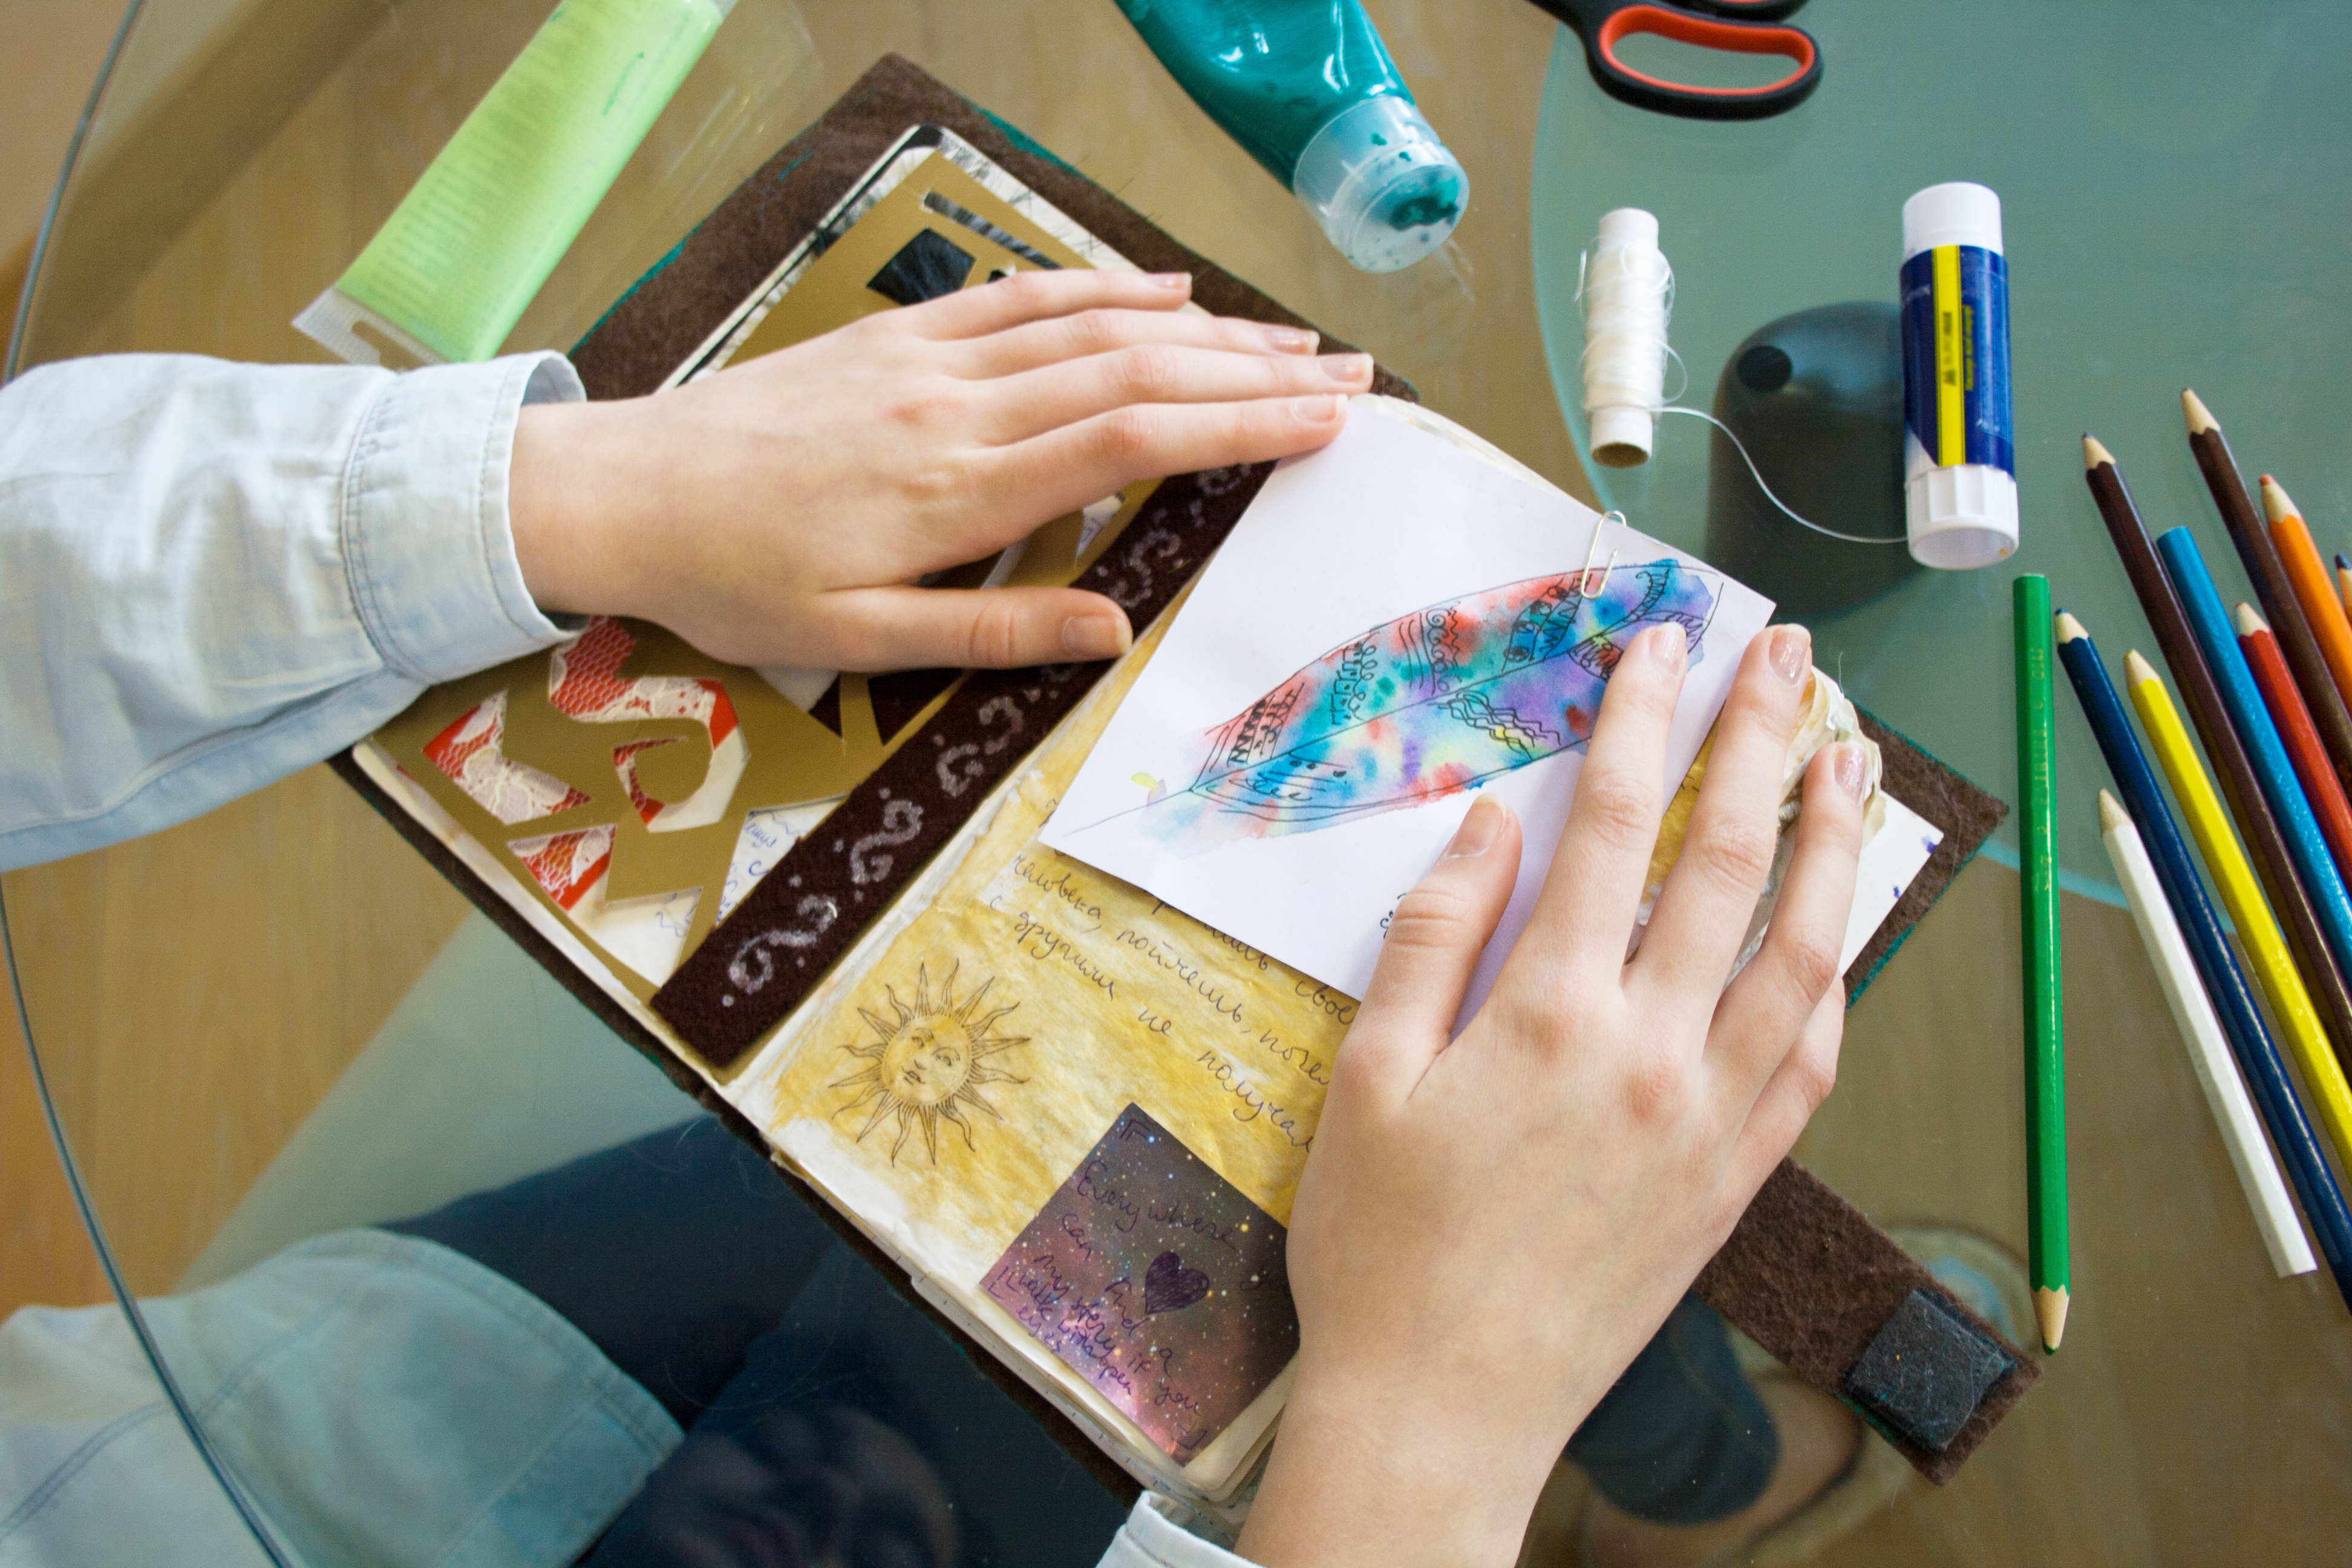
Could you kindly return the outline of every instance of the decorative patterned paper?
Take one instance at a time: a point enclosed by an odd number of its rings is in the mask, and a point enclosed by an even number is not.
[[[952,864],[908,897],[905,922],[821,984],[730,1085],[729,1098],[787,1158],[906,1264],[992,1331],[1033,1346],[1035,1363],[1105,1425],[1135,1424],[1131,1443],[1169,1456],[1166,1479],[1213,1490],[1230,1480],[1267,1430],[1280,1403],[1268,1383],[1288,1360],[1281,1337],[1259,1337],[1263,1311],[1233,1319],[1210,1303],[1172,1307],[1198,1273],[1223,1279],[1203,1237],[1167,1237],[1102,1275],[1064,1273],[1105,1314],[1117,1279],[1154,1291],[1161,1311],[1140,1315],[1171,1332],[1095,1356],[1136,1384],[1153,1345],[1187,1347],[1171,1393],[1121,1404],[1117,1383],[1070,1359],[1076,1344],[1032,1294],[1031,1329],[988,1283],[1121,1119],[1140,1114],[1181,1153],[1188,1193],[1229,1194],[1201,1209],[1265,1237],[1286,1221],[1354,1001],[1139,891],[1044,847],[1035,835],[1141,663],[1119,666],[1055,740],[1030,761]],[[781,984],[795,954],[782,945],[766,950]],[[1232,1363],[1213,1379],[1194,1374],[1219,1355]],[[1166,631],[1166,619],[1138,641],[1147,653]]]

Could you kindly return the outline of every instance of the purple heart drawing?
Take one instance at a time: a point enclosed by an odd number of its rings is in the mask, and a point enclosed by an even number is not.
[[[1143,1300],[1147,1316],[1181,1310],[1201,1301],[1209,1292],[1211,1285],[1207,1275],[1199,1269],[1182,1267],[1177,1251],[1170,1250],[1156,1256],[1147,1269]]]

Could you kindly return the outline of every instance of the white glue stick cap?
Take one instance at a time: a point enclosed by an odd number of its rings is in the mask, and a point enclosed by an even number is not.
[[[1910,553],[1924,565],[1943,570],[1969,570],[1992,564],[2011,555],[2019,543],[2019,513],[2016,480],[2010,473],[1987,464],[1931,468],[1906,484],[1906,528]]]
[[[1951,182],[1923,188],[1906,200],[1902,216],[1905,261],[1924,251],[1946,245],[1972,246],[1997,253],[2003,252],[2000,202],[1998,195],[1984,185],[1969,182]]]
[[[1294,192],[1350,264],[1370,273],[1391,271],[1409,266],[1442,244],[1458,223],[1467,204],[1467,174],[1409,98],[1389,93],[1356,103],[1321,128],[1301,153],[1294,175]]]

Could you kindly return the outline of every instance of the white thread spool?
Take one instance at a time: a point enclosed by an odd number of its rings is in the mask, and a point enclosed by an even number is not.
[[[1641,209],[1622,207],[1601,216],[1595,243],[1587,257],[1580,292],[1586,320],[1582,367],[1584,405],[1591,425],[1591,455],[1597,463],[1612,468],[1636,467],[1648,459],[1653,448],[1656,416],[1663,408],[1672,271],[1659,247],[1659,224],[1654,215]]]

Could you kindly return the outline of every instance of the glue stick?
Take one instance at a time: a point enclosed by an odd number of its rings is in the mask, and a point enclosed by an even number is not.
[[[735,0],[563,0],[438,154],[342,277],[295,318],[293,325],[351,363],[382,363],[381,349],[390,345],[425,363],[486,360],[498,349],[708,46]]]
[[[1995,563],[2015,552],[2020,534],[2011,424],[2008,289],[1999,197],[1980,184],[1956,182],[1930,186],[1913,195],[1904,205],[1901,322],[1905,387],[1906,528],[1910,552],[1921,564],[1942,569],[1969,569]]]

